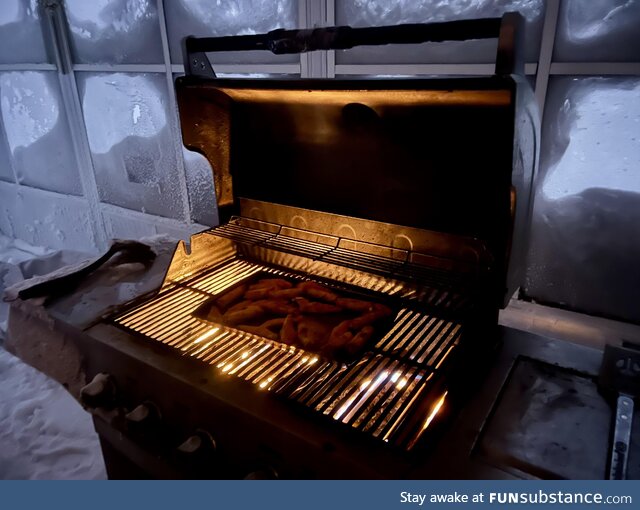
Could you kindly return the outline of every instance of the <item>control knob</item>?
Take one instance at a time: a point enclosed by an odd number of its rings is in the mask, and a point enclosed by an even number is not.
[[[134,433],[140,433],[151,432],[156,429],[161,417],[158,407],[153,403],[149,401],[145,401],[134,408],[124,416],[127,429]]]
[[[206,431],[199,429],[192,435],[187,438],[177,449],[181,454],[194,459],[207,457],[216,451],[216,443],[212,436]]]
[[[113,377],[105,373],[99,373],[86,385],[80,391],[80,399],[83,405],[87,408],[111,408],[115,405],[116,389]]]

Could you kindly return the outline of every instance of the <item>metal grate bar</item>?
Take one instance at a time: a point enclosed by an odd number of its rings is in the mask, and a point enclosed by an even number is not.
[[[275,384],[281,375],[285,371],[303,357],[303,352],[290,351],[285,353],[278,362],[269,367],[261,374],[260,374],[251,380],[252,383],[257,385],[262,389],[270,389],[270,385]]]
[[[421,315],[419,321],[409,333],[399,338],[397,343],[391,352],[393,356],[403,359],[414,359],[416,354],[420,352],[423,345],[428,345],[434,331],[438,327],[439,319],[428,315]]]
[[[363,360],[362,364],[359,363],[352,368],[324,394],[321,399],[316,399],[314,405],[315,410],[327,415],[338,406],[340,402],[344,403],[348,396],[355,392],[360,385],[365,384],[366,380],[373,375],[381,363],[384,367],[385,359],[381,356],[377,355],[372,358],[367,356]]]
[[[254,229],[252,229],[231,223],[227,223],[219,226],[212,229],[212,232],[216,235],[234,240],[240,240],[248,244],[258,244],[263,242],[277,234]]]
[[[230,338],[230,342],[219,351],[214,353],[207,361],[218,368],[222,369],[235,360],[239,357],[252,358],[255,354],[255,352],[265,346],[264,342],[260,342],[257,338],[253,338],[249,335],[236,334]]]
[[[136,330],[144,334],[157,329],[158,327],[170,324],[171,321],[184,316],[194,309],[207,298],[201,294],[190,291],[185,289],[180,293],[167,299],[162,299],[154,308],[153,313],[149,314],[145,313],[140,316],[134,316],[129,320],[121,321],[123,325]]]
[[[305,240],[284,236],[277,236],[277,237],[270,239],[264,243],[265,247],[273,248],[283,251],[289,251],[314,259],[321,257],[333,249],[333,247]]]
[[[217,328],[212,328],[198,337],[187,345],[181,348],[185,356],[195,357],[197,359],[201,358],[211,351],[211,346],[215,343],[221,342],[225,337],[229,335],[229,331],[221,331]]]
[[[340,377],[343,373],[347,371],[347,367],[343,365],[335,364],[330,366],[321,373],[317,373],[298,388],[291,394],[291,398],[296,398],[301,403],[307,405],[307,401],[316,395],[316,390],[322,391],[330,382]]]
[[[170,311],[167,310],[164,320],[136,327],[140,332],[152,338],[157,338],[158,335],[164,331],[169,331],[184,332],[183,326],[188,322],[194,322],[193,318],[188,313],[194,309],[204,300],[198,299],[191,299],[180,307]]]
[[[321,364],[314,370],[304,369],[298,374],[293,374],[289,380],[278,385],[274,390],[275,392],[286,396],[291,399],[302,401],[311,387],[322,384],[324,380],[335,372],[341,370],[345,370],[345,367],[335,362],[326,361]],[[300,399],[296,398],[301,395]]]
[[[433,353],[437,352],[438,347],[445,341],[451,329],[455,329],[455,324],[451,322],[442,320],[438,320],[436,324],[425,339],[420,345],[409,354],[409,359],[416,361],[419,365],[425,363],[429,366],[427,360],[431,360]]]
[[[375,373],[370,375],[361,385],[356,394],[352,394],[346,402],[341,405],[333,415],[334,419],[339,420],[346,424],[350,424],[352,420],[361,409],[367,407],[375,397],[377,393],[388,383],[398,362],[394,360],[384,359],[376,368]]]
[[[189,345],[193,344],[196,340],[212,330],[212,329],[209,325],[203,324],[192,317],[191,320],[182,326],[183,331],[182,335],[178,334],[170,341],[164,343],[182,351],[186,350]]]
[[[425,373],[417,368],[409,366],[405,366],[395,372],[386,388],[378,393],[377,399],[372,402],[369,408],[364,411],[360,416],[358,420],[354,421],[353,426],[364,431],[375,431],[381,424],[393,418],[394,412],[398,400],[403,394],[405,388],[409,388],[419,380],[419,378],[425,377]],[[378,406],[378,402],[383,403]]]
[[[438,361],[445,350],[453,343],[457,340],[461,327],[459,324],[449,324],[447,329],[442,335],[438,337],[439,343],[438,341],[437,346],[432,347],[433,353],[429,356],[420,357],[418,361],[420,363],[424,362],[430,366],[434,366]]]
[[[333,251],[321,259],[326,262],[332,262],[336,264],[361,270],[366,269],[376,272],[382,272],[389,275],[394,274],[402,267],[403,262],[398,262],[375,255],[353,252],[340,248]]]
[[[232,285],[245,278],[261,270],[261,267],[249,263],[241,260],[236,260],[231,263],[229,267],[211,274],[206,275],[186,285],[206,292],[213,295],[219,294]]]
[[[414,404],[427,387],[428,383],[432,378],[434,374],[429,374],[425,381],[416,377],[414,381],[405,391],[400,393],[395,404],[391,409],[388,416],[384,417],[381,423],[372,435],[375,437],[381,437],[384,441],[389,442],[393,435],[399,428],[408,415]]]
[[[325,362],[318,366],[314,366],[320,359],[305,353],[294,366],[293,364],[270,388],[275,393],[289,396],[289,389],[298,387],[305,382],[313,374],[317,374],[323,371],[325,366],[329,366],[330,362]]]
[[[197,344],[197,340],[190,345],[183,348],[185,355],[191,356],[203,361],[209,362],[218,350],[223,349],[223,346],[229,342],[237,343],[238,339],[238,335],[231,331],[217,331],[210,341],[206,342],[203,348]]]
[[[180,327],[183,323],[191,318],[189,313],[197,307],[205,298],[195,297],[171,308],[169,303],[167,308],[162,310],[162,319],[159,319],[155,322],[148,320],[141,324],[129,326],[135,329],[141,333],[152,338],[156,338],[156,333],[163,331],[181,331]]]
[[[249,380],[259,372],[264,369],[265,366],[268,366],[273,359],[277,358],[279,353],[274,349],[272,345],[266,343],[262,343],[260,348],[256,348],[257,352],[251,356],[250,361],[234,374],[238,377]]]
[[[414,337],[418,331],[424,331],[421,328],[425,326],[425,322],[429,316],[418,313],[409,310],[402,320],[397,323],[398,329],[394,328],[390,332],[376,347],[381,347],[384,352],[390,352],[396,354],[399,350],[406,342],[410,342]]]
[[[186,292],[182,289],[177,289],[168,294],[164,294],[153,299],[140,308],[136,308],[131,313],[127,313],[117,317],[116,320],[120,323],[134,327],[145,319],[153,319],[159,310],[166,306],[167,302],[179,303],[183,300],[193,296],[193,292]]]
[[[221,339],[218,344],[208,351],[203,353],[201,359],[211,365],[217,366],[218,365],[223,366],[225,361],[234,354],[239,351],[246,350],[248,353],[255,346],[261,344],[257,340],[243,335],[236,332],[226,332],[229,334]]]

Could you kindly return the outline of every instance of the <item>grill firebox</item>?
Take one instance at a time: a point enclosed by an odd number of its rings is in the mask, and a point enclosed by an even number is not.
[[[352,427],[378,439],[408,450],[418,441],[434,418],[446,392],[439,379],[440,369],[459,344],[466,318],[472,308],[472,279],[478,275],[455,275],[416,264],[410,251],[386,248],[388,256],[380,255],[384,247],[319,235],[325,243],[333,241],[334,247],[300,238],[313,236],[312,232],[289,229],[286,236],[279,227],[277,235],[245,226],[240,218],[202,235],[216,245],[215,252],[227,254],[227,259],[190,277],[174,280],[168,277],[159,295],[114,317],[112,322],[128,332],[165,345],[175,353],[213,366],[218,374],[238,378],[251,383],[257,388],[311,409],[318,415]],[[258,272],[297,279],[320,279],[327,284],[322,275],[332,274],[331,285],[338,289],[365,289],[398,301],[399,309],[388,332],[357,361],[349,364],[325,359],[315,354],[229,327],[203,323],[192,315],[199,305]],[[369,253],[341,247],[346,243],[369,246]],[[315,269],[321,274],[286,270],[291,267]],[[378,271],[378,275],[364,273],[365,269]],[[422,412],[422,419],[408,419]],[[432,402],[425,413],[425,402]]]

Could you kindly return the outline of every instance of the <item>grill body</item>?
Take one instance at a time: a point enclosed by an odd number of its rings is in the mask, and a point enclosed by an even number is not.
[[[500,31],[497,74],[491,77],[406,80],[222,80],[194,70],[175,81],[184,145],[205,155],[213,168],[221,225],[178,244],[159,292],[136,301],[86,331],[81,340],[89,377],[107,372],[110,398],[90,406],[115,476],[198,477],[279,476],[297,478],[397,478],[414,474],[448,422],[446,418],[463,405],[498,346],[497,313],[512,295],[522,277],[532,181],[537,160],[538,125],[534,98],[517,65],[505,65],[513,30]],[[391,327],[353,363],[339,362],[229,327],[200,321],[192,314],[202,303],[257,272],[320,282],[339,290],[356,291],[395,305]],[[186,59],[190,67],[208,70],[197,64],[205,53],[197,52]]]

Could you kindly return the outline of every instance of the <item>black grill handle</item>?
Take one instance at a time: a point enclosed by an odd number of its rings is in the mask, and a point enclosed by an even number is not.
[[[207,52],[266,50],[276,54],[294,54],[320,50],[350,49],[362,45],[411,44],[429,42],[458,41],[477,39],[498,38],[498,50],[496,62],[496,75],[524,74],[524,62],[521,55],[524,24],[524,18],[517,12],[504,13],[503,18],[487,18],[423,24],[404,24],[392,26],[357,28],[346,26],[296,30],[277,29],[264,34],[241,36],[209,37],[202,38],[188,37],[184,40],[185,58],[185,70],[188,75],[213,78],[215,74],[206,56]]]

